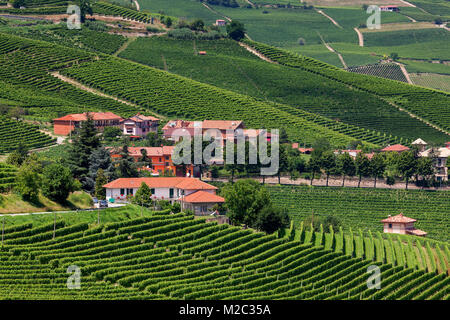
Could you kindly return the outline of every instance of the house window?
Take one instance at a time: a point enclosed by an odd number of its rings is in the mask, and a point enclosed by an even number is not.
[[[166,166],[170,166],[170,163],[168,162],[165,163]]]
[[[391,229],[392,228],[392,224],[389,224],[388,227],[389,228]]]
[[[124,189],[122,187],[120,190],[120,195],[124,195],[125,193]]]
[[[127,195],[133,195],[133,190],[134,189],[131,188],[127,189]]]
[[[204,213],[208,211],[207,205],[202,205],[200,206],[200,210],[203,214]]]
[[[169,156],[165,156],[165,159],[168,160],[169,160]]]
[[[174,189],[170,188],[172,189],[169,189],[169,198],[173,198],[174,194]]]
[[[154,195],[155,193],[155,189],[153,188],[151,188],[151,194]]]
[[[160,162],[162,162],[162,158],[160,156],[159,161]]]

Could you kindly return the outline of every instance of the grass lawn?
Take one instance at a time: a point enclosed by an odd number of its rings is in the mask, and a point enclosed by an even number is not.
[[[109,208],[100,210],[100,223],[115,222],[130,219],[141,217],[141,212],[143,216],[152,215],[152,211],[145,209],[141,209],[141,207],[129,204],[129,205],[122,207]],[[6,227],[28,223],[32,223],[34,227],[54,222],[55,213],[49,213],[47,214],[35,214],[11,216],[6,215],[4,216],[5,222],[5,227]],[[61,213],[56,213],[56,219],[65,221],[66,225],[71,225],[81,223],[97,223],[98,213],[97,209],[92,211],[76,211]],[[4,218],[0,218],[2,222]]]
[[[62,204],[57,203],[47,198],[40,194],[37,203],[33,203],[23,200],[20,195],[14,193],[4,194],[0,194],[0,214],[18,213],[35,212],[57,211],[72,210],[79,208],[80,209],[84,209],[92,207],[92,198],[86,193],[78,191],[71,194],[68,198],[66,203]]]

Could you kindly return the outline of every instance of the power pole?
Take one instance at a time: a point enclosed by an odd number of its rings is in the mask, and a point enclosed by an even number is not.
[[[100,220],[100,203],[98,207],[98,212],[97,223],[99,226]]]

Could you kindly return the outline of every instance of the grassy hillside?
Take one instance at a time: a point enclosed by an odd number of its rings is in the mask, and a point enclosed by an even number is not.
[[[398,245],[387,246],[382,242],[371,241],[367,242],[361,238],[347,237],[340,233],[330,236],[309,233],[305,230],[299,241],[290,240],[225,225],[219,225],[181,214],[170,215],[155,214],[141,218],[89,227],[88,223],[83,223],[67,226],[61,221],[57,222],[56,236],[53,240],[53,223],[36,228],[24,225],[6,230],[4,245],[0,254],[1,265],[0,270],[0,297],[6,299],[168,299],[310,299],[448,299],[449,278],[444,272],[438,273],[437,263],[443,264],[448,257],[448,247],[435,247],[440,259],[433,259],[430,268],[425,267],[417,257],[426,257],[410,251],[410,247]],[[378,265],[382,273],[382,290],[368,289],[366,282],[368,265]],[[72,264],[82,269],[81,290],[67,290],[67,268]],[[351,255],[346,255],[348,248],[352,248]]]
[[[435,124],[448,132],[450,128],[450,114],[448,108],[449,95],[443,92],[430,90],[396,81],[352,73],[345,72],[336,68],[314,61],[309,58],[296,55],[284,50],[273,47],[267,45],[245,40],[245,42],[269,58],[281,64],[295,68],[306,70],[312,73],[319,74],[326,78],[341,82],[369,93],[376,95],[381,98],[409,111],[425,120]],[[442,139],[448,139],[448,134],[442,137]]]
[[[236,42],[228,40],[203,41],[199,40],[179,40],[163,37],[155,37],[148,39],[143,38],[135,41],[124,51],[119,55],[122,57],[182,75],[203,82],[259,98],[290,105],[305,111],[317,113],[332,119],[337,119],[344,123],[384,133],[410,139],[412,134],[433,140],[441,135],[440,133],[376,97],[360,91],[352,89],[341,83],[306,71],[268,63],[261,60],[240,46]],[[207,52],[206,56],[196,55],[196,51],[203,50]],[[415,128],[413,133],[410,128]]]
[[[428,237],[436,240],[450,241],[449,234],[450,221],[448,215],[448,204],[450,200],[450,192],[445,191],[440,192],[413,190],[397,190],[352,188],[296,186],[268,187],[272,199],[276,204],[287,209],[297,225],[302,221],[311,217],[313,210],[315,216],[322,217],[328,215],[336,216],[347,231],[350,227],[354,230],[360,228],[365,231],[369,230],[373,232],[382,231],[382,224],[380,220],[385,219],[389,215],[396,215],[403,212],[406,216],[419,220],[415,223],[417,228],[428,232]]]

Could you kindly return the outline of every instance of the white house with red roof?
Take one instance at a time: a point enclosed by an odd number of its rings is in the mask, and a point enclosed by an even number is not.
[[[130,118],[124,119],[120,122],[120,126],[122,130],[124,135],[127,135],[140,137],[145,136],[150,132],[154,132],[156,133],[158,129],[159,119],[151,116],[142,115],[138,113],[138,114]]]
[[[147,184],[151,190],[153,200],[166,200],[172,202],[176,201],[181,203],[182,209],[190,209],[196,214],[207,214],[211,212],[214,205],[226,202],[224,198],[216,195],[217,187],[213,186],[195,178],[181,177],[154,177],[150,178],[144,177],[139,178],[120,178],[102,186],[106,189],[106,199],[124,200],[135,195],[137,191],[143,182]]]
[[[384,224],[384,233],[408,234],[412,235],[421,236],[426,236],[427,233],[414,227],[414,224],[417,220],[407,217],[401,213],[395,216],[390,216],[386,219],[380,221]]]
[[[222,139],[228,139],[226,138],[235,139],[235,131],[238,129],[244,129],[244,124],[242,121],[232,120],[209,120],[197,121],[175,120],[170,120],[162,129],[164,138],[170,140],[177,141],[184,135],[189,135],[192,137],[197,134],[204,134],[207,130],[211,129],[216,130],[221,134]]]

